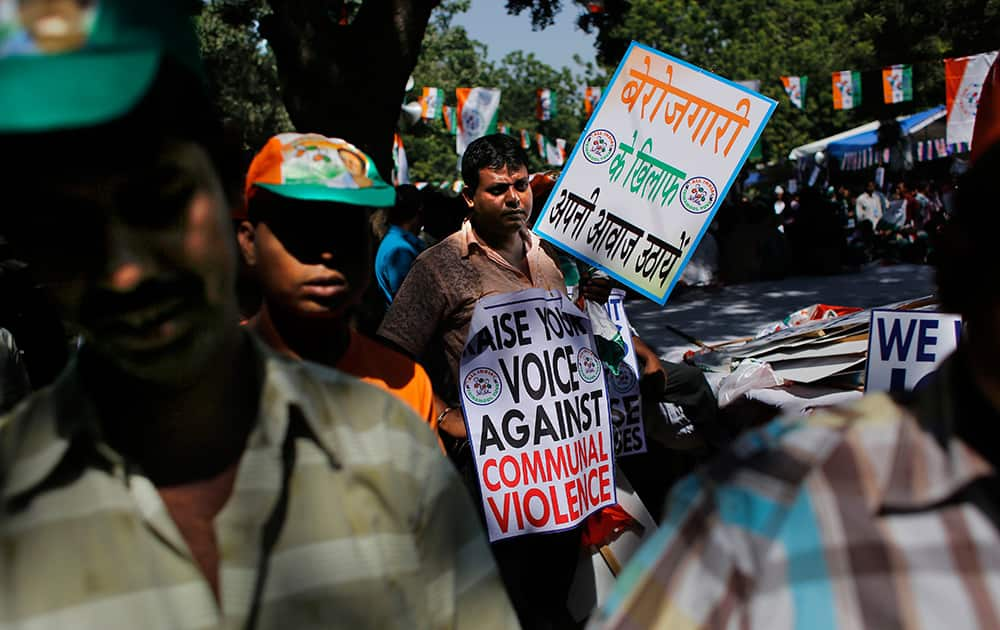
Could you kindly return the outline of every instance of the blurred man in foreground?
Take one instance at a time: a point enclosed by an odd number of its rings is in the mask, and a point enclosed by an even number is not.
[[[395,398],[331,370],[274,356],[239,328],[234,287],[236,257],[219,174],[224,164],[217,126],[200,86],[196,43],[189,23],[169,2],[92,2],[82,47],[53,54],[14,55],[0,58],[0,146],[9,157],[7,174],[16,185],[1,216],[4,231],[32,263],[64,316],[83,332],[84,346],[58,381],[0,420],[0,627],[154,628],[507,627],[513,618],[475,517],[457,479],[419,419]],[[19,32],[5,24],[0,33]]]

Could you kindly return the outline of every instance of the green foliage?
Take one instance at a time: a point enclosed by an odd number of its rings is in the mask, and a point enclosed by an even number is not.
[[[577,23],[588,32],[597,31],[598,60],[609,69],[618,63],[631,40],[636,40],[732,79],[761,79],[763,92],[780,103],[763,135],[765,158],[781,162],[790,148],[862,123],[907,114],[945,102],[942,59],[996,49],[1000,27],[1000,0],[942,0],[933,2],[878,0],[604,0],[602,13],[586,13],[587,0],[572,0],[581,13]],[[906,104],[884,105],[880,85],[880,68],[894,64],[913,65],[914,100]],[[863,106],[842,113],[832,110],[831,73],[842,69],[863,71]],[[566,3],[559,0],[506,0],[509,13],[530,11],[535,28],[548,26]],[[783,75],[806,75],[809,79],[804,112],[792,107],[784,93],[778,78]]]
[[[217,105],[227,129],[241,148],[245,163],[272,135],[294,129],[281,100],[277,71],[273,55],[256,29],[257,22],[266,9],[263,0],[212,0],[206,3],[195,20],[207,76]]]
[[[553,142],[557,137],[566,139],[568,153],[586,123],[582,100],[585,85],[602,85],[607,81],[602,71],[587,64],[579,77],[566,68],[555,69],[538,60],[533,54],[517,51],[509,54],[498,63],[488,62],[485,44],[470,39],[464,29],[451,24],[453,16],[468,9],[469,0],[453,0],[442,4],[436,11],[427,29],[420,58],[413,74],[415,87],[407,96],[408,101],[418,100],[425,86],[442,88],[445,93],[445,103],[450,106],[456,105],[455,89],[459,87],[495,87],[502,90],[499,122],[509,126],[511,134],[518,138],[522,128],[530,132],[532,145],[528,151],[531,171],[549,170],[535,149],[535,133],[543,133]],[[454,136],[447,132],[441,119],[419,122],[402,133],[409,161],[411,180],[435,182],[459,178]],[[551,121],[539,121],[535,119],[536,89],[549,88],[557,93],[557,114]]]

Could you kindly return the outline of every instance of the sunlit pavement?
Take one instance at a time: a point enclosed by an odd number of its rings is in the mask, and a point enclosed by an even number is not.
[[[678,361],[685,350],[698,348],[666,328],[668,324],[707,344],[753,336],[768,323],[780,320],[793,311],[818,303],[843,306],[873,307],[934,293],[933,267],[919,265],[880,266],[873,264],[859,272],[828,276],[794,276],[778,281],[758,282],[727,286],[715,290],[695,288],[675,293],[663,308],[644,298],[635,297],[629,300],[627,309],[631,323],[643,339],[669,360]]]

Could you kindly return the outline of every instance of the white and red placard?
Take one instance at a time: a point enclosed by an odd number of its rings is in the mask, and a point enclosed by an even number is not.
[[[616,503],[612,429],[603,366],[595,350],[590,319],[560,292],[532,289],[485,297],[477,302],[460,366],[459,387],[491,542],[528,533],[561,531],[575,526],[599,508]]]

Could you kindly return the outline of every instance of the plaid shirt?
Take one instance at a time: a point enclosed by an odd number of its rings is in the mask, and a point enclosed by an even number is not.
[[[220,596],[217,602],[153,484],[99,439],[97,414],[72,365],[54,386],[35,395],[0,422],[0,629],[96,628],[121,629],[243,628],[255,617],[257,628],[394,628],[509,627],[517,625],[466,491],[425,426],[406,406],[388,394],[335,371],[279,358],[257,347],[264,377],[258,420],[239,463],[232,493],[214,522],[220,557]]]
[[[853,406],[821,412],[801,421],[782,418],[743,438],[709,468],[681,482],[669,498],[667,522],[637,554],[619,578],[616,589],[592,625],[611,628],[739,628],[821,630],[837,628],[914,628],[931,629],[1000,628],[1000,542],[994,473],[987,461],[943,428],[956,427],[946,408],[970,407],[947,384],[955,370],[954,364],[927,395],[916,416],[884,394],[867,396]],[[996,411],[971,414],[979,424],[998,420]],[[926,410],[941,414],[927,423]]]

